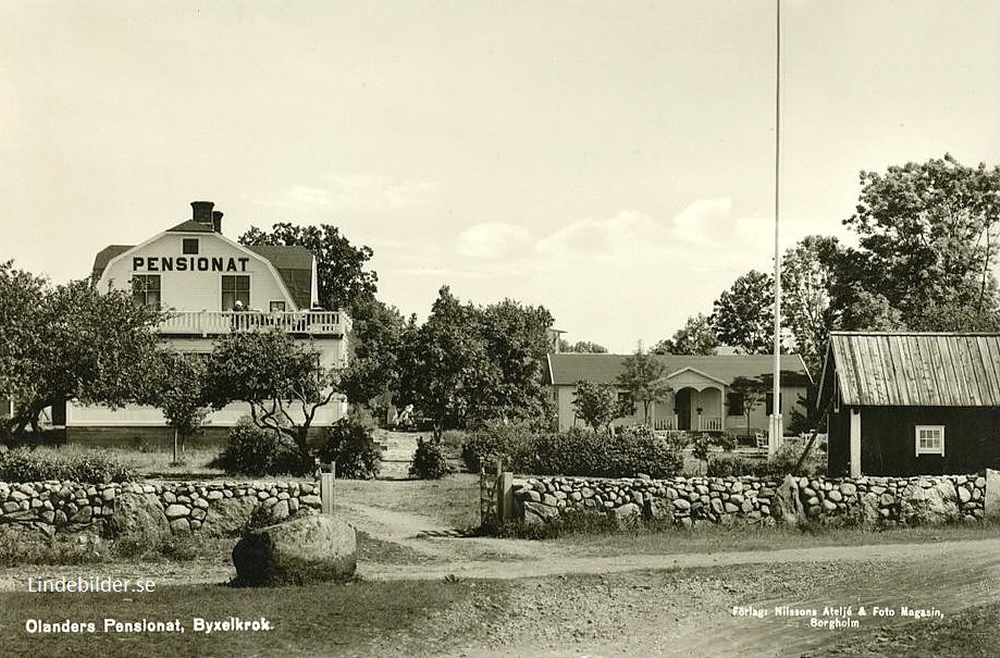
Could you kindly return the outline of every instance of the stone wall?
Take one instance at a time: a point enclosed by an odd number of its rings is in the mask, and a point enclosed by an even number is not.
[[[702,523],[727,524],[753,522],[772,526],[779,521],[792,525],[808,519],[831,523],[853,523],[864,526],[941,523],[961,520],[972,521],[985,518],[986,475],[950,475],[946,476],[831,478],[799,478],[788,476],[782,482],[751,478],[680,477],[664,480],[642,479],[604,479],[561,477],[532,478],[514,483],[514,516],[530,524],[549,523],[568,510],[609,514],[622,523],[644,520],[664,521],[688,527]]]
[[[48,533],[80,531],[107,522],[135,507],[136,500],[148,511],[163,518],[171,533],[186,533],[227,534],[239,531],[259,507],[273,521],[280,521],[304,508],[319,510],[321,503],[318,483],[286,482],[282,483],[264,482],[236,483],[232,482],[192,482],[85,484],[71,482],[47,481],[30,483],[0,483],[0,524],[20,524],[36,527]]]

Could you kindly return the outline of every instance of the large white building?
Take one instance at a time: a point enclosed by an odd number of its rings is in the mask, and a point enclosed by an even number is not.
[[[186,353],[209,353],[217,337],[235,331],[255,331],[279,328],[312,343],[326,367],[343,367],[347,363],[350,320],[342,311],[318,309],[316,261],[312,253],[302,247],[268,246],[245,247],[222,234],[222,213],[214,210],[213,202],[194,201],[192,217],[136,245],[109,245],[96,255],[92,276],[99,290],[129,290],[144,303],[169,313],[157,330],[173,348]],[[156,408],[133,406],[118,410],[69,403],[64,410],[54,409],[52,420],[55,426],[65,425],[67,440],[106,444],[161,444],[173,439],[162,414]],[[220,440],[248,410],[246,403],[235,403],[209,415],[205,428],[207,436]],[[320,428],[331,424],[347,413],[347,401],[340,399],[320,409],[312,426]]]

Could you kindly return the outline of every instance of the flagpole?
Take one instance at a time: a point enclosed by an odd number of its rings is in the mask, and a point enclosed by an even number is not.
[[[775,125],[775,180],[774,207],[775,211],[774,230],[774,336],[773,355],[774,359],[772,389],[772,411],[769,428],[768,457],[773,458],[779,449],[783,434],[780,389],[780,349],[781,313],[781,257],[779,236],[780,214],[780,117],[781,45],[781,23],[780,0],[776,0],[776,26]]]

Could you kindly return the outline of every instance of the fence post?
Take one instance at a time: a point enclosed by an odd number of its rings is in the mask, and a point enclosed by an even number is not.
[[[321,513],[329,515],[333,515],[334,511],[334,495],[336,476],[336,461],[326,464],[320,464],[320,481]],[[329,469],[328,471],[323,469]]]
[[[500,525],[513,517],[514,504],[513,489],[513,472],[502,472],[498,477],[496,485],[497,520]]]

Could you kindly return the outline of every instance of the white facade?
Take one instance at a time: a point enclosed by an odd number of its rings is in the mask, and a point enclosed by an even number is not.
[[[111,246],[99,253],[95,261],[94,276],[98,290],[132,291],[137,298],[168,313],[158,330],[165,343],[182,353],[208,354],[219,336],[236,331],[284,330],[311,344],[325,367],[347,367],[350,318],[340,311],[317,309],[316,258],[300,247],[245,247],[221,234],[221,216],[210,202],[193,202],[194,217],[135,246]],[[133,405],[119,410],[68,403],[65,418],[68,438],[97,437],[101,432],[130,440],[152,436],[162,437],[166,432],[166,421],[158,409]],[[209,414],[204,424],[207,429],[232,427],[249,412],[249,405],[237,402]],[[318,411],[311,426],[319,428],[333,424],[347,413],[347,401],[339,397]],[[301,415],[294,404],[290,406],[293,416]]]

